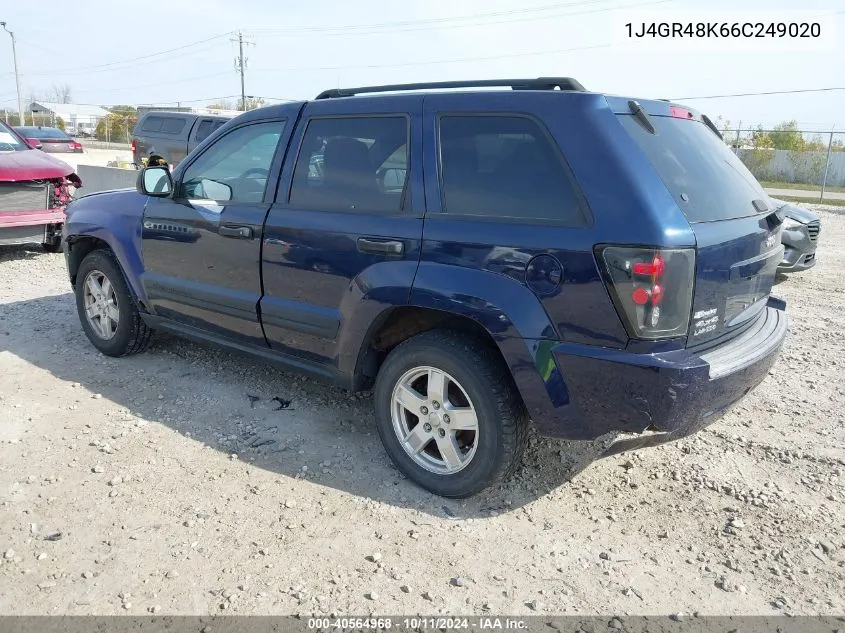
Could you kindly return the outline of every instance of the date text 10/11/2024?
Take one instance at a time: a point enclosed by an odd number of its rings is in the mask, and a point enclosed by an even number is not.
[[[454,618],[446,617],[404,617],[396,618],[384,617],[362,618],[308,618],[308,629],[315,630],[388,630],[392,629],[421,631],[426,630],[511,630],[515,631],[527,629],[527,623],[519,618],[501,617],[490,617],[471,618],[459,617]]]

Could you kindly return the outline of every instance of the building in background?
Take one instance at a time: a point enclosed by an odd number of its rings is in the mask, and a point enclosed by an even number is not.
[[[98,106],[67,103],[55,103],[40,101],[35,101],[30,104],[29,111],[33,113],[48,116],[55,127],[59,117],[64,123],[65,129],[70,135],[93,137],[100,120],[109,114],[108,110]]]

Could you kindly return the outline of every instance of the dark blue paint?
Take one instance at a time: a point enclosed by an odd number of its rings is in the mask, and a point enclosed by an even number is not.
[[[140,279],[144,269],[141,254],[141,221],[147,198],[131,190],[126,191],[100,192],[82,197],[72,202],[66,207],[67,219],[63,228],[64,236],[96,238],[106,243],[114,253],[123,270],[132,291],[141,302],[146,302],[146,293]]]
[[[246,113],[217,131],[181,164],[173,176],[177,181],[196,156],[233,128],[250,121],[286,119],[285,132],[272,166],[264,204],[227,206],[226,217],[254,228],[254,238],[241,242],[219,236],[215,222],[200,207],[171,200],[148,200],[133,191],[92,195],[71,204],[65,234],[101,238],[114,250],[132,288],[156,326],[249,353],[355,387],[363,351],[378,328],[395,308],[426,308],[474,320],[489,332],[502,354],[532,418],[542,435],[588,440],[614,430],[641,432],[649,426],[679,436],[694,431],[755,386],[766,374],[777,354],[717,381],[708,380],[708,367],[695,350],[727,340],[731,331],[654,342],[630,340],[612,304],[593,253],[599,243],[698,249],[694,311],[770,292],[771,285],[758,286],[747,276],[768,264],[764,244],[773,230],[770,219],[756,217],[691,226],[614,112],[625,112],[628,101],[589,93],[499,92],[359,97],[271,107]],[[524,114],[542,122],[565,156],[588,206],[589,221],[582,228],[451,216],[441,208],[436,123],[438,114],[481,111]],[[308,119],[318,116],[401,112],[410,119],[409,189],[405,211],[391,214],[298,208],[287,203],[294,163]],[[400,240],[405,248],[399,257],[360,252],[359,237]],[[651,115],[669,114],[669,103],[641,101]],[[750,309],[740,311],[735,332],[747,326]],[[784,309],[770,299],[769,308]]]

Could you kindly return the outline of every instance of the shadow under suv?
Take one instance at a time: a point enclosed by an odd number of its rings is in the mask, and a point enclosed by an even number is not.
[[[375,423],[388,454],[407,477],[438,495],[468,496],[507,477],[519,464],[530,420],[542,435],[587,441],[614,431],[638,434],[609,448],[614,452],[681,438],[712,422],[765,378],[787,334],[786,304],[770,295],[783,250],[780,238],[782,218],[707,117],[681,105],[591,93],[568,77],[382,86],[326,91],[312,101],[272,106],[244,113],[211,134],[171,173],[166,167],[148,167],[139,174],[137,190],[93,194],[70,203],[65,231],[67,264],[83,330],[104,354],[119,356],[144,351],[154,330],[163,330],[234,350],[356,390],[374,388]]]

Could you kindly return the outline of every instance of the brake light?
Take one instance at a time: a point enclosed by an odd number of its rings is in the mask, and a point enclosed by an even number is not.
[[[690,119],[694,118],[692,112],[688,109],[676,106],[670,106],[670,112],[671,116],[675,118]]]
[[[684,336],[687,332],[691,310],[695,268],[695,249],[663,249],[607,246],[597,248],[597,257],[603,271],[605,281],[618,313],[631,337],[643,339],[658,339]]]
[[[136,140],[133,138],[131,141],[131,150],[133,153],[133,155],[136,151]]]

